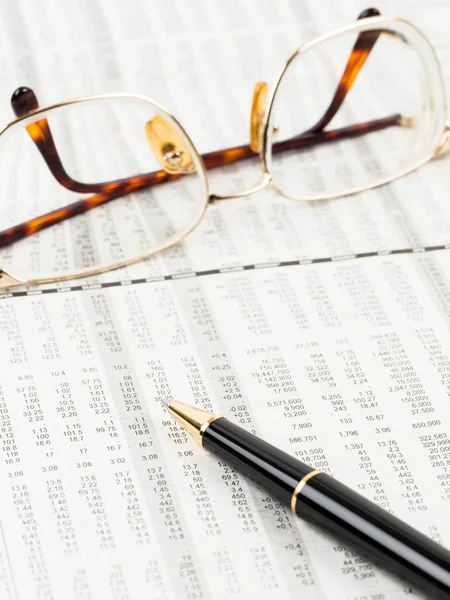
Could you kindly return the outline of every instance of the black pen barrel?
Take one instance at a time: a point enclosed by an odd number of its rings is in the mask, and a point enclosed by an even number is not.
[[[289,505],[298,516],[323,528],[390,571],[416,584],[425,590],[430,598],[450,598],[450,552],[438,544],[328,475],[315,470],[281,450],[265,442],[222,417],[212,421],[203,432],[202,442],[204,448],[220,456]]]

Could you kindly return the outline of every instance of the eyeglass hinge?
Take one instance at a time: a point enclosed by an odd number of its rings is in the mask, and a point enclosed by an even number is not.
[[[411,128],[415,126],[416,122],[415,118],[411,116],[408,116],[402,115],[399,120],[398,124],[400,127]]]
[[[434,158],[439,157],[446,153],[450,150],[450,122],[446,122],[444,130],[441,139],[438,144],[434,152],[433,156]]]
[[[19,278],[4,270],[0,266],[0,289],[3,289],[19,285],[26,283],[25,280]]]

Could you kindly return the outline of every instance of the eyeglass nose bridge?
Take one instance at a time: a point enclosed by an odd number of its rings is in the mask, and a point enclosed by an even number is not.
[[[163,170],[170,174],[186,174],[194,172],[196,170],[194,162],[190,153],[185,143],[172,126],[164,119],[158,115],[148,121],[145,127],[147,138],[154,153]]]

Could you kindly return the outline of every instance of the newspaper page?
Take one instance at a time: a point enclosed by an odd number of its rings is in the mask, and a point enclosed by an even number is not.
[[[450,497],[450,269],[447,258],[450,236],[448,204],[449,171],[445,157],[388,186],[346,199],[308,204],[288,202],[270,191],[210,207],[198,228],[180,244],[143,263],[81,281],[13,289],[0,297],[0,597],[5,600],[227,598],[374,600],[426,597],[301,519],[227,465],[202,451],[170,418],[159,401],[182,400],[219,413],[317,468],[328,472],[443,545],[450,547],[448,512]],[[124,91],[146,94],[175,113],[202,152],[246,143],[252,87],[257,80],[272,81],[288,54],[306,39],[354,20],[365,7],[361,2],[292,2],[162,3],[128,0],[32,3],[0,3],[2,81],[0,99],[6,123],[10,93],[21,84],[39,91],[41,104],[93,93]],[[450,12],[445,2],[398,2],[378,8],[412,19],[429,35],[442,62],[447,89],[450,56],[445,28]],[[221,168],[211,175],[211,187],[224,194],[247,188],[258,180],[258,162]]]

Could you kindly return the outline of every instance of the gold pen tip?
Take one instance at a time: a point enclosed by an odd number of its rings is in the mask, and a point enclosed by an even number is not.
[[[220,416],[213,414],[195,406],[174,400],[168,407],[168,411],[171,416],[188,432],[202,445],[202,437],[205,430],[211,422]]]

